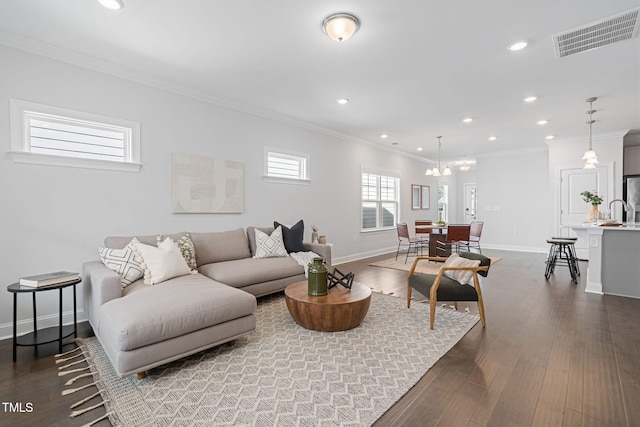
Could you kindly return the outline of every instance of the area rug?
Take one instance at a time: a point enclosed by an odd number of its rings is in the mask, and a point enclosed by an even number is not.
[[[237,340],[234,347],[223,345],[149,371],[145,379],[137,380],[135,375],[123,378],[117,377],[97,338],[83,339],[80,346],[89,365],[95,381],[101,393],[111,423],[116,426],[367,426],[373,423],[396,402],[450,349],[480,320],[477,315],[439,307],[434,331],[429,329],[429,308],[427,304],[416,303],[408,310],[404,299],[377,293],[373,294],[369,312],[360,326],[349,331],[329,333],[306,330],[295,323],[287,311],[284,295],[280,294],[258,299],[257,331]]]
[[[396,269],[399,270],[410,271],[412,267],[414,259],[409,258],[406,264],[404,261],[404,257],[398,257],[397,262],[394,255],[394,257],[369,264],[371,266]],[[430,274],[437,274],[442,264],[441,262],[421,261],[416,268],[415,272]],[[492,265],[503,259],[499,257],[489,257]]]

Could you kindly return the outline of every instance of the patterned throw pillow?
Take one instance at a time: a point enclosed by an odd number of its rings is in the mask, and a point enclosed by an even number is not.
[[[134,237],[123,249],[116,249],[101,247],[98,248],[100,257],[104,265],[118,273],[121,277],[120,281],[123,288],[144,276],[144,269],[140,262],[135,259],[134,246],[138,241]]]
[[[278,227],[269,235],[255,228],[256,246],[256,252],[253,258],[287,257],[288,253],[284,245],[282,237],[282,227]]]
[[[479,260],[472,260],[461,257],[457,254],[452,254],[446,261],[442,267],[477,267],[481,264]],[[473,272],[469,270],[445,270],[444,275],[452,279],[457,281],[463,285],[473,285],[470,283],[473,277]]]
[[[134,246],[134,251],[137,257],[141,259],[144,270],[144,283],[148,285],[154,285],[175,277],[187,275],[191,273],[191,271],[175,243],[172,239],[167,237],[160,245],[156,247],[136,242]]]
[[[196,260],[195,247],[190,234],[187,232],[184,236],[179,239],[174,241],[192,272],[197,272],[197,265]],[[162,235],[157,235],[157,244],[158,246],[164,241],[166,237]]]

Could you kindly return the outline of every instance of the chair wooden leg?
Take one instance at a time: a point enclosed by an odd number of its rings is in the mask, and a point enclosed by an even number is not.
[[[409,284],[408,286],[407,291],[407,307],[410,308],[411,298],[412,292],[412,288]]]
[[[146,372],[144,371],[142,372],[138,372],[137,374],[137,378],[138,380],[142,380],[142,379],[146,378]]]
[[[483,328],[487,327],[486,326],[486,321],[483,301],[482,294],[480,288],[480,286],[478,276],[476,272],[474,272],[474,279],[476,291],[478,295],[478,299],[477,303],[478,309],[482,324]]]
[[[434,328],[435,313],[436,309],[437,300],[434,298],[430,298],[430,329],[433,330]]]
[[[454,301],[454,306],[455,310],[458,310],[458,302],[456,301]]]

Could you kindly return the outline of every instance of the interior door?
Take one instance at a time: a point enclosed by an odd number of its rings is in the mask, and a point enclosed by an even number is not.
[[[475,183],[464,183],[464,223],[469,223],[477,219],[477,189]]]
[[[609,193],[610,189],[609,182],[609,169],[608,165],[600,165],[593,169],[571,168],[561,169],[560,174],[561,180],[560,203],[560,219],[559,223],[560,227],[559,234],[566,236],[568,235],[576,237],[574,232],[562,226],[575,225],[580,224],[586,220],[586,213],[591,207],[589,204],[584,202],[580,193],[584,191],[595,191],[601,196],[605,202],[610,200]],[[579,259],[588,259],[588,244],[580,239],[576,244]],[[604,204],[599,207],[606,214],[606,207]]]

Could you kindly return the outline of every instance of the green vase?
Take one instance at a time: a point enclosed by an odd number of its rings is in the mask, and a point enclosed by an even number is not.
[[[328,283],[327,268],[322,257],[314,257],[313,262],[308,265],[308,295],[317,296],[327,295],[328,291],[327,281]]]

